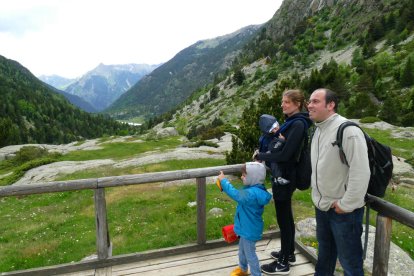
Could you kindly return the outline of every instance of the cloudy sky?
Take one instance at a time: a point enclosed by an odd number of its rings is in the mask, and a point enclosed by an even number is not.
[[[273,16],[283,0],[130,0],[4,0],[0,6],[0,55],[19,62],[37,76],[55,74],[69,78],[79,77],[99,64],[120,64],[135,63],[158,64],[167,61],[180,51],[200,40],[212,38],[230,33],[248,25],[265,23]]]

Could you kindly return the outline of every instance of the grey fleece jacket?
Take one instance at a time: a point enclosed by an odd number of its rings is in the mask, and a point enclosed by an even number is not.
[[[346,212],[351,212],[356,209],[364,206],[364,197],[366,193],[370,176],[370,170],[368,160],[367,147],[363,133],[359,128],[352,126],[345,128],[343,138],[343,147],[349,166],[341,162],[339,155],[339,147],[331,145],[336,140],[336,136],[339,125],[347,119],[337,114],[335,114],[324,121],[316,124],[316,129],[312,140],[311,147],[312,177],[311,183],[312,189],[312,199],[315,206],[322,211],[328,211],[336,200],[340,208]]]

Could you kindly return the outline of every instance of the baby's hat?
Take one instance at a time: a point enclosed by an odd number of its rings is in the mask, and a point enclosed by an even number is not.
[[[267,133],[268,133],[275,127],[279,125],[279,124],[274,116],[267,114],[262,114],[259,119],[259,126],[261,131],[266,134]],[[273,126],[274,125],[276,126]]]
[[[265,179],[266,175],[266,170],[265,166],[261,163],[257,162],[246,162],[246,171],[247,173],[244,184],[249,185],[264,184]]]

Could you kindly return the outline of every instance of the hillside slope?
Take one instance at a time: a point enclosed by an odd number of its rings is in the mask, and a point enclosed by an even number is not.
[[[197,89],[213,81],[219,74],[223,74],[226,69],[230,67],[235,57],[242,48],[246,42],[250,40],[255,34],[260,26],[248,26],[234,33],[213,39],[200,41],[181,51],[173,58],[142,79],[107,109],[104,111],[116,118],[120,118],[143,117],[147,118],[167,112],[174,108],[185,100],[192,93]]]
[[[340,1],[318,1],[286,0],[270,21],[266,23],[256,37],[246,44],[238,59],[239,63],[235,65],[223,81],[207,87],[203,91],[193,95],[194,100],[185,104],[170,115],[166,115],[156,122],[164,121],[165,125],[175,125],[183,134],[187,133],[191,137],[205,133],[222,133],[218,129],[229,129],[229,125],[246,126],[245,132],[251,132],[252,136],[260,134],[258,129],[254,128],[261,113],[271,113],[283,120],[279,109],[280,96],[284,89],[300,88],[308,95],[316,88],[327,87],[337,92],[341,100],[340,113],[350,118],[377,117],[389,123],[402,126],[414,126],[414,80],[412,73],[414,69],[414,1],[360,1],[356,0]],[[243,81],[239,84],[236,77],[239,73],[237,68],[242,68]]]
[[[24,143],[48,143],[52,144],[65,143],[80,139],[102,137],[103,135],[124,134],[135,131],[133,127],[123,124],[117,122],[112,119],[99,115],[92,115],[80,110],[71,104],[61,95],[57,93],[46,84],[37,79],[31,72],[17,62],[0,56],[0,147],[8,145],[12,145]]]

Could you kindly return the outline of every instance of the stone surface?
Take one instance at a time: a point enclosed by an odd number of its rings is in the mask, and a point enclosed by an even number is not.
[[[19,180],[12,185],[42,183],[56,180],[56,176],[68,174],[83,170],[97,168],[103,166],[112,166],[116,168],[122,168],[126,167],[157,163],[170,160],[187,160],[204,158],[225,159],[224,152],[231,150],[232,145],[231,140],[231,134],[227,134],[215,141],[219,148],[204,146],[194,148],[178,147],[172,150],[161,152],[148,152],[138,156],[138,157],[115,161],[111,159],[105,159],[82,161],[67,161],[57,162],[41,166],[30,170]],[[81,144],[73,143],[65,145],[33,145],[35,146],[44,147],[51,151],[57,151],[63,154],[75,150],[89,150],[99,148],[101,144],[98,139],[85,141]],[[0,154],[8,155],[13,154],[20,149],[23,145],[11,146],[0,149]],[[127,141],[130,137],[123,137],[103,142],[104,143]],[[140,139],[132,142],[142,142]]]

